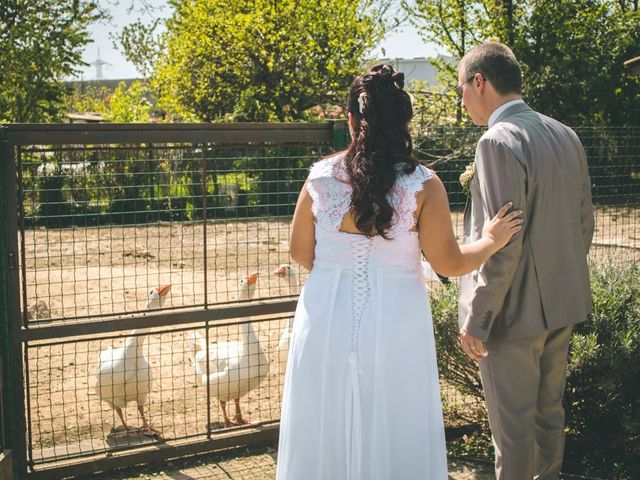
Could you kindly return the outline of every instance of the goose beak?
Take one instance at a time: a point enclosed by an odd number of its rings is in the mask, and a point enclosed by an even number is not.
[[[171,287],[170,283],[169,285],[163,285],[157,288],[157,291],[160,297],[165,297],[169,292],[171,288]]]
[[[258,273],[257,272],[247,276],[246,279],[247,285],[253,285],[256,283],[258,275]]]
[[[286,266],[282,265],[273,271],[273,274],[280,276],[285,276],[287,272]]]

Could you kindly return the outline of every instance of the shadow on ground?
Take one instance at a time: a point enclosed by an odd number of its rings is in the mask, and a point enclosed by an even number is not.
[[[117,480],[151,479],[158,480],[275,480],[277,453],[277,444],[271,443],[264,445],[225,452],[181,459],[161,464],[145,465],[88,477],[79,477],[78,480],[92,479]],[[451,458],[449,462],[449,480],[495,480],[494,476],[489,465]]]

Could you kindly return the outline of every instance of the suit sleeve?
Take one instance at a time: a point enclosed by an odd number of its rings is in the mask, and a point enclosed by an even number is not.
[[[584,167],[583,183],[581,207],[581,223],[583,239],[585,249],[585,253],[588,253],[591,245],[594,233],[595,225],[594,213],[593,209],[591,187],[591,181],[588,170],[588,165],[585,152],[581,144],[580,145],[580,149]]]
[[[483,223],[489,222],[503,205],[513,201],[513,209],[522,210],[525,221],[524,228],[514,236],[506,246],[495,254],[480,267],[476,286],[471,296],[468,313],[462,325],[473,336],[482,340],[487,340],[496,317],[502,309],[505,298],[510,288],[523,248],[523,238],[526,227],[527,212],[526,207],[526,173],[524,167],[507,146],[493,139],[483,139],[478,145],[476,153],[476,179],[480,198],[472,200],[482,202]]]

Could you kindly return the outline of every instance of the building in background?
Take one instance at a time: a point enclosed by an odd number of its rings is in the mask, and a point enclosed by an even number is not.
[[[430,86],[440,86],[437,77],[438,71],[429,59],[424,57],[417,57],[412,59],[398,58],[384,58],[373,61],[369,64],[386,63],[391,65],[397,70],[405,73],[405,84],[409,89],[414,81],[425,82]],[[445,57],[447,61],[454,63],[453,57]]]

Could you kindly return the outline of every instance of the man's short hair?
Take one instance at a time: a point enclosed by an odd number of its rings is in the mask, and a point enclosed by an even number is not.
[[[494,42],[485,42],[473,48],[465,54],[460,63],[460,68],[464,68],[465,74],[467,78],[480,72],[484,77],[490,81],[494,88],[499,94],[503,95],[514,93],[520,94],[522,91],[522,75],[520,66],[515,56],[510,48],[505,45]]]

